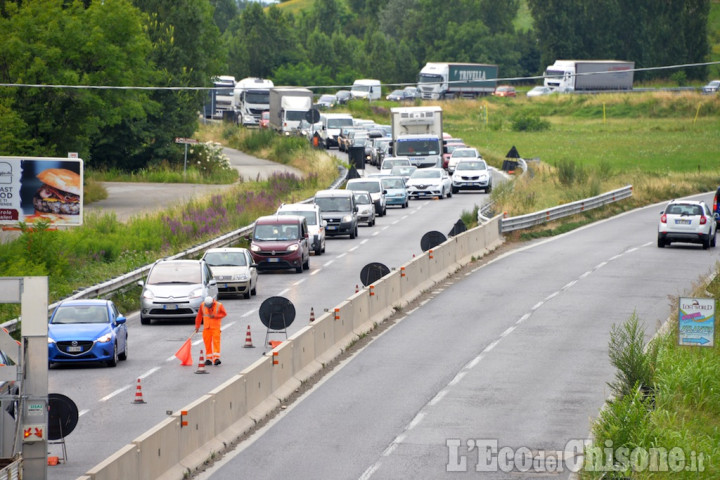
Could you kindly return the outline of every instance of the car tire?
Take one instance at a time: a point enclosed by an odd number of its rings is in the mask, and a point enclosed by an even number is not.
[[[710,244],[710,237],[708,236],[707,238],[702,240],[702,247],[705,251],[706,250],[709,248]]]
[[[128,351],[127,338],[126,336],[125,343],[125,348],[123,352],[119,354],[118,355],[118,359],[122,361],[126,361],[128,356]]]
[[[295,268],[296,273],[302,273],[303,271],[303,267],[301,266]]]
[[[375,225],[375,221],[374,219],[368,222],[368,226],[371,227]]]
[[[716,245],[716,236],[715,234],[711,237],[710,242],[710,247],[713,247],[713,249]]]
[[[662,238],[658,237],[657,244],[658,248],[664,248],[666,245],[665,241]]]
[[[309,262],[309,255],[308,257],[304,263],[303,264],[303,269],[305,270],[309,270],[310,267]]]
[[[107,361],[107,366],[110,367],[115,367],[117,366],[118,358],[117,345],[115,342],[113,345],[113,355],[111,359]]]
[[[489,194],[492,192],[492,185],[489,185],[486,189],[486,193]]]
[[[256,286],[251,289],[251,295],[253,296],[257,295],[257,288]]]
[[[142,315],[140,315],[141,326],[142,325],[148,325],[151,323],[151,319]]]
[[[320,247],[318,247],[318,248],[314,250],[315,255],[318,256],[322,254],[323,252],[322,248]]]
[[[243,298],[246,299],[250,299],[251,295],[251,293],[249,289],[247,291],[243,293]]]
[[[459,189],[455,187],[452,187],[452,192],[453,194],[458,193]]]
[[[452,198],[452,196],[454,192],[453,193],[451,189],[449,192],[448,190],[447,197],[448,198]]]

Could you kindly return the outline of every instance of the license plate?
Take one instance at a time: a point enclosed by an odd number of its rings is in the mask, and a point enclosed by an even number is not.
[[[226,283],[221,285],[224,286],[222,287],[227,289],[228,288],[228,284]]]
[[[269,257],[268,262],[272,263],[279,262],[279,259],[277,258],[270,258]]]
[[[327,230],[337,230],[338,227],[336,226],[327,226]]]
[[[80,346],[71,346],[67,347],[67,349],[68,352],[80,352],[82,351],[82,347]]]
[[[676,219],[675,222],[676,224],[687,225],[691,224],[691,220],[687,219]]]
[[[179,308],[177,304],[169,305],[165,304],[167,305],[163,305],[163,309],[166,310],[176,310]]]

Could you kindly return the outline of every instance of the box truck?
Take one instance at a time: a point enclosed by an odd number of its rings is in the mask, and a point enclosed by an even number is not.
[[[430,99],[434,100],[446,98],[467,97],[472,98],[483,95],[489,95],[493,93],[497,84],[498,70],[498,65],[466,63],[449,63],[429,62],[421,70],[418,77],[418,87],[423,99]]]
[[[392,149],[392,155],[408,157],[411,163],[419,168],[430,167],[441,167],[443,150],[443,127],[442,108],[438,106],[429,106],[425,107],[397,107],[391,109]]]
[[[557,92],[588,91],[604,91],[631,90],[633,86],[634,68],[634,62],[613,60],[556,60],[554,64],[547,67],[544,76],[544,85]]]
[[[269,104],[270,119],[269,120],[270,127],[279,132],[287,135],[295,132],[308,111],[312,108],[313,94],[309,89],[296,87],[275,87],[270,89]]]
[[[268,111],[270,102],[270,89],[275,86],[271,80],[253,77],[249,77],[241,80],[236,83],[234,91],[234,100],[238,116],[238,123],[247,126],[258,126],[263,111]]]

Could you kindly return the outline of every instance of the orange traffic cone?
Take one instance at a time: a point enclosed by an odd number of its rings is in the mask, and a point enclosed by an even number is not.
[[[139,377],[137,380],[136,390],[135,397],[133,404],[144,404],[146,403],[143,399],[141,383],[141,379]]]
[[[202,349],[201,351],[200,349],[200,354],[198,366],[197,370],[193,373],[200,374],[205,374],[210,373],[205,370],[205,362]]]
[[[313,308],[311,307],[310,317],[309,322],[312,323],[315,321],[315,316]]]
[[[358,293],[359,291],[359,286],[360,285],[356,284],[355,289],[355,293]]]
[[[246,339],[245,343],[244,348],[255,348],[252,342],[250,325],[248,325],[247,328]]]
[[[191,350],[192,346],[191,342],[191,338],[188,338],[181,347],[175,354],[175,358],[176,356],[181,362],[181,366],[192,366],[192,359]]]

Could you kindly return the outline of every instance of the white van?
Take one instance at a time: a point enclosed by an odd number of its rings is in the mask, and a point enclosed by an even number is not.
[[[321,126],[319,132],[324,148],[328,149],[333,146],[338,146],[338,137],[342,127],[353,127],[353,115],[340,113],[324,113],[320,115],[320,122]]]
[[[351,97],[354,99],[358,99],[377,100],[381,98],[381,84],[380,80],[372,79],[357,79],[354,83],[351,89]]]

